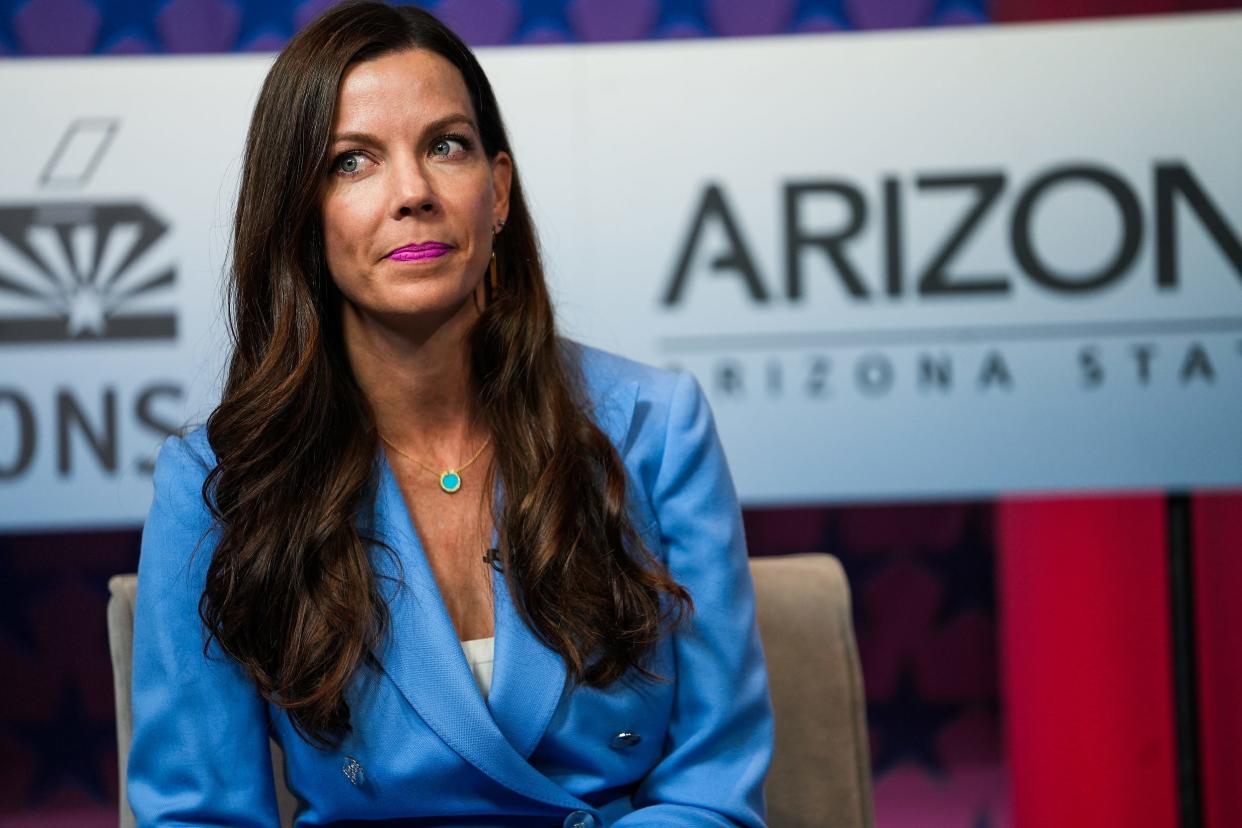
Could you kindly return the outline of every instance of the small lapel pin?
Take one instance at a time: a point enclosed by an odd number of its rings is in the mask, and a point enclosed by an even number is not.
[[[342,771],[351,784],[358,786],[362,785],[365,781],[366,777],[365,770],[361,764],[353,756],[346,756]]]

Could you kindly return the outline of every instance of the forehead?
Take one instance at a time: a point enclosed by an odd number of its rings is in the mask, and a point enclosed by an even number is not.
[[[356,64],[348,69],[339,86],[333,132],[361,130],[372,131],[386,127],[412,126],[458,112],[475,118],[468,90],[460,73],[454,65],[436,53],[421,48],[388,54]]]

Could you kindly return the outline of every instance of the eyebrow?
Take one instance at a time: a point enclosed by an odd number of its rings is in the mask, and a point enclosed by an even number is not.
[[[465,124],[477,133],[477,128],[472,119],[463,114],[452,114],[433,121],[424,127],[423,134],[435,133],[455,124]],[[355,131],[332,135],[331,144],[335,145],[342,142],[351,142],[365,144],[373,146],[379,146],[383,143],[372,134],[364,132]]]

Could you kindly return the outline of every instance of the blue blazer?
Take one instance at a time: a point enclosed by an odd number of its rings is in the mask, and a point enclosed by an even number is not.
[[[142,539],[133,657],[133,737],[128,768],[128,796],[140,825],[278,825],[268,741],[271,735],[283,746],[288,787],[301,799],[298,826],[385,819],[418,826],[662,826],[761,826],[764,818],[763,781],[772,753],[773,723],[738,503],[705,397],[693,377],[669,373],[575,345],[596,420],[618,448],[629,475],[631,513],[644,541],[694,597],[693,621],[658,645],[652,667],[670,680],[662,683],[627,677],[604,689],[570,686],[563,661],[520,622],[500,572],[494,572],[495,664],[489,699],[484,700],[473,678],[390,469],[380,456],[377,495],[362,519],[400,556],[400,572],[376,554],[376,567],[403,580],[390,589],[391,632],[377,654],[383,671],[362,670],[348,692],[354,730],[337,750],[314,748],[295,733],[285,712],[262,701],[242,668],[213,644],[206,658],[197,606],[216,535],[199,490],[215,461],[203,429],[165,442],[156,463],[154,499]]]

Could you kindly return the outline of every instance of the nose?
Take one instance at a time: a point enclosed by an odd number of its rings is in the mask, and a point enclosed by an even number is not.
[[[397,218],[418,214],[429,214],[435,212],[438,203],[434,188],[425,171],[416,159],[405,159],[394,164],[394,173],[392,182],[394,213]]]

